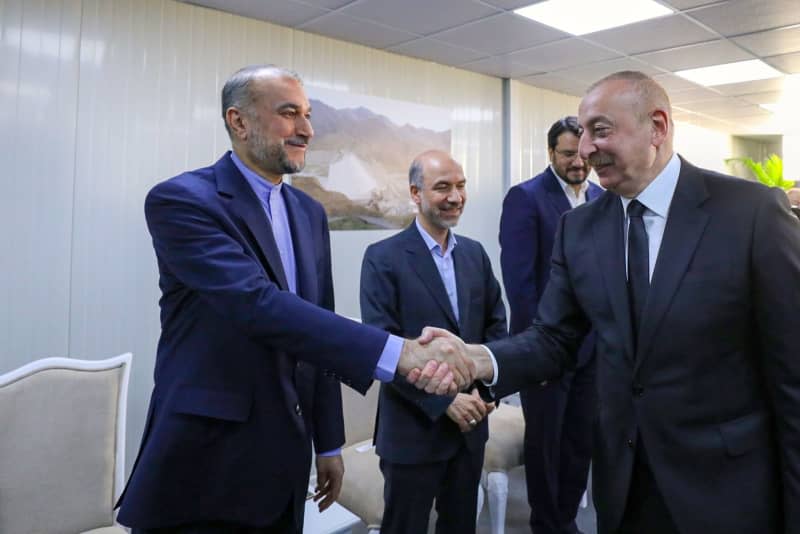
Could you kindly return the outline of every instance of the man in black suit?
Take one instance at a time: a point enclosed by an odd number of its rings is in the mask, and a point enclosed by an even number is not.
[[[489,259],[480,243],[452,232],[460,217],[466,201],[465,179],[461,166],[445,152],[429,151],[416,157],[409,170],[410,195],[418,208],[416,220],[402,232],[370,246],[365,253],[361,276],[361,320],[398,336],[419,335],[426,324],[444,328],[474,344],[504,337],[506,333],[505,311],[498,282],[493,275]],[[381,529],[384,534],[419,534],[427,531],[429,514],[435,498],[438,515],[436,533],[468,534],[475,531],[477,494],[488,430],[486,416],[493,407],[484,403],[474,389],[460,393],[455,397],[431,396],[419,391],[403,380],[381,385],[376,431],[376,449],[385,481],[384,491],[385,507]]]
[[[496,360],[497,373],[485,348],[472,345],[465,348],[476,360],[480,378],[494,384],[497,396],[558,375],[574,364],[575,349],[591,324],[597,332],[597,376],[599,407],[594,456],[594,494],[600,534],[798,534],[800,529],[800,356],[793,338],[800,329],[800,227],[783,192],[692,166],[672,151],[673,126],[669,100],[663,88],[643,73],[626,71],[610,75],[591,86],[579,107],[580,153],[593,166],[607,191],[599,199],[564,214],[556,237],[550,278],[532,327],[517,336],[486,344]],[[421,380],[428,388],[436,381]]]
[[[533,534],[573,534],[579,532],[575,522],[579,503],[587,484],[592,445],[592,423],[596,408],[594,336],[589,334],[582,344],[574,372],[567,373],[560,379],[535,384],[519,392],[525,420],[524,454],[528,501],[531,507],[530,523]],[[501,263],[503,279],[510,308],[510,331],[512,335],[523,331],[531,324],[549,276],[551,255],[558,222],[563,213],[599,196],[603,189],[587,180],[590,168],[578,152],[580,131],[576,116],[567,116],[553,123],[548,132],[548,151],[550,165],[538,175],[511,188],[505,197],[500,224]]]

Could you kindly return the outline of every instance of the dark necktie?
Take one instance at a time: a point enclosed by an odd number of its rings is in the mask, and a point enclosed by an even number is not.
[[[641,323],[641,319],[649,288],[649,254],[648,239],[643,218],[646,207],[635,198],[628,204],[627,211],[629,220],[628,235],[628,288],[634,339],[638,337],[638,330]]]

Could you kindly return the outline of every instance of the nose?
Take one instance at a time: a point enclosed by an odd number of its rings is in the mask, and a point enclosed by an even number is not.
[[[578,154],[578,158],[585,161],[589,159],[589,157],[596,149],[588,133],[584,130],[581,134],[579,139]]]
[[[299,115],[296,127],[297,134],[307,137],[309,139],[314,136],[314,131],[310,120],[307,116],[303,115]]]
[[[450,191],[446,200],[451,203],[461,203],[463,200],[463,196],[458,189],[454,187]]]

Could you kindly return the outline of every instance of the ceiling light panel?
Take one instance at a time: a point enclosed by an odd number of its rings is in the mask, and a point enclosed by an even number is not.
[[[515,10],[517,14],[574,35],[582,35],[671,14],[673,10],[652,0],[547,0]]]
[[[782,73],[760,60],[748,60],[685,70],[675,72],[675,74],[703,86],[713,86],[780,77]]]

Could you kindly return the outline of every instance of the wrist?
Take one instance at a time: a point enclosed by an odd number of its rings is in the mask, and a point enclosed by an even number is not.
[[[468,354],[475,364],[477,372],[476,379],[488,382],[494,381],[494,366],[487,350],[482,345],[468,345]]]

